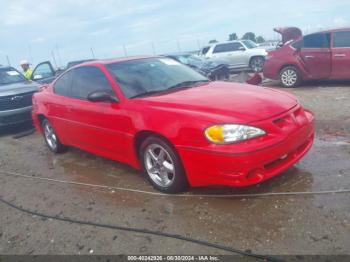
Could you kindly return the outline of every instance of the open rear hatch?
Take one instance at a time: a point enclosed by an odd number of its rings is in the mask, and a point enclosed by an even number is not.
[[[301,38],[302,36],[302,32],[299,28],[295,27],[281,27],[277,28],[274,28],[274,31],[280,34],[281,34],[282,38],[282,43],[284,44],[289,41],[292,40],[297,40]]]

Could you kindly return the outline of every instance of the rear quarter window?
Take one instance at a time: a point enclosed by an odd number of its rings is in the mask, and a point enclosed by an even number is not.
[[[209,52],[210,46],[208,46],[203,48],[202,47],[201,54],[203,55],[207,54],[208,50]]]

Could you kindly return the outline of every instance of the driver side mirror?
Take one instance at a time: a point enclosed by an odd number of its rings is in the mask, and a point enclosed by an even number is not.
[[[118,97],[113,96],[106,92],[102,91],[97,91],[90,93],[87,98],[89,101],[94,102],[118,102],[120,101],[116,98]]]
[[[245,48],[241,46],[241,48],[240,46],[238,50],[241,51],[245,51],[246,49]]]

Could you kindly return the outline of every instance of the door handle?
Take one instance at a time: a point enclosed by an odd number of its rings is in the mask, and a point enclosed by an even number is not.
[[[306,59],[311,59],[315,57],[311,55],[310,55],[305,56]]]
[[[335,54],[334,57],[345,57],[347,55],[343,54]]]

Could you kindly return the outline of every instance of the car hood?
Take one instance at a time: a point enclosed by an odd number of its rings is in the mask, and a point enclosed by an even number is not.
[[[245,123],[252,122],[273,117],[294,107],[298,102],[294,96],[285,92],[263,87],[245,84],[222,82],[217,81],[208,83],[200,86],[162,94],[160,95],[141,98],[137,102],[145,103],[148,106],[166,111],[185,111],[193,113],[196,115],[202,115],[216,121],[225,121],[229,120],[238,123]]]
[[[20,94],[24,93],[35,92],[39,90],[39,85],[35,83],[29,82],[23,82],[21,83],[17,83],[6,85],[0,85],[0,96],[7,96]]]
[[[302,32],[299,28],[295,27],[281,27],[279,28],[274,28],[274,31],[281,34],[282,38],[283,45],[284,44],[291,40],[296,40],[302,37]]]

